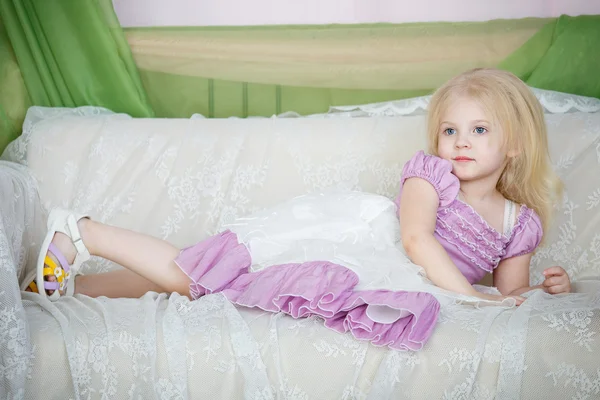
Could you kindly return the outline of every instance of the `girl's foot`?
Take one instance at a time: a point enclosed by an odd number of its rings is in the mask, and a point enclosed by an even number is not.
[[[44,263],[44,280],[47,282],[58,282],[59,286],[66,279],[75,279],[70,273],[65,272],[61,264],[60,255],[55,255],[51,248],[46,254],[47,257]],[[68,265],[72,265],[75,259],[77,253],[76,249],[71,240],[66,234],[60,232],[56,232],[51,243],[53,248],[58,250],[64,257]],[[26,291],[38,293],[40,287],[34,279],[26,289]],[[48,288],[45,293],[50,296],[56,291]],[[66,287],[63,287],[59,292],[61,296],[64,295]],[[81,220],[77,225],[81,226]],[[47,274],[46,272],[52,272]]]
[[[54,209],[50,212],[48,219],[48,232],[42,244],[37,263],[35,280],[29,287],[31,292],[36,292],[54,301],[58,299],[63,295],[72,295],[74,291],[74,279],[78,272],[81,263],[89,259],[90,254],[83,241],[81,232],[84,230],[89,219],[84,215],[76,215],[68,210]]]

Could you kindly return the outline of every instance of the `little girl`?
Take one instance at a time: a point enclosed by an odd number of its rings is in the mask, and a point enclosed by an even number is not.
[[[562,267],[547,268],[542,286],[529,287],[529,266],[531,258],[549,224],[554,204],[559,200],[561,185],[549,164],[547,134],[541,105],[523,82],[510,73],[492,69],[476,69],[456,76],[435,92],[429,105],[428,124],[429,156],[420,151],[404,167],[401,182],[401,191],[396,202],[403,249],[414,265],[418,265],[424,279],[447,292],[487,301],[502,301],[508,298],[519,304],[525,299],[519,295],[533,289],[540,289],[553,294],[570,292],[569,277]],[[163,240],[104,224],[64,210],[52,210],[48,222],[49,232],[41,249],[36,280],[28,288],[56,301],[61,295],[84,294],[89,296],[138,297],[149,291],[179,293],[193,298],[235,286],[234,277],[243,277],[245,288],[253,281],[257,268],[252,268],[259,246],[247,236],[241,237],[226,231],[182,251]],[[91,254],[111,260],[123,266],[123,270],[93,275],[75,275],[79,266]],[[382,266],[361,275],[358,261],[354,268],[359,280],[391,280],[402,261],[395,260],[389,268]],[[215,263],[237,269],[230,281],[207,288],[214,275],[208,276]],[[472,286],[492,271],[496,294],[481,293]],[[313,229],[308,240],[321,235],[321,231]],[[345,205],[339,204],[329,210],[343,209]],[[366,285],[367,290],[384,286]],[[260,273],[277,269],[263,268]],[[290,248],[295,245],[288,240],[286,245]],[[409,287],[400,284],[389,288]],[[358,241],[353,246],[360,247],[362,242]],[[269,266],[280,265],[272,261]]]
[[[524,83],[508,72],[489,69],[478,69],[464,73],[449,81],[435,93],[429,106],[428,127],[429,155],[419,153],[404,167],[400,199],[400,219],[403,235],[403,244],[412,261],[424,267],[430,279],[437,285],[455,292],[490,298],[495,297],[475,293],[472,285],[489,272],[493,272],[493,282],[502,295],[516,297],[518,305],[524,299],[518,295],[535,288],[529,286],[529,266],[533,252],[541,241],[544,229],[548,228],[554,204],[559,199],[562,185],[553,172],[548,157],[548,141],[542,107]],[[539,288],[553,294],[570,292],[570,279],[562,267],[553,267],[544,270],[545,280]]]

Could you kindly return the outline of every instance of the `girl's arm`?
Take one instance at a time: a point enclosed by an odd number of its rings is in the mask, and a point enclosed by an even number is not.
[[[400,202],[400,221],[403,246],[409,257],[414,263],[423,267],[429,279],[436,285],[442,288],[458,293],[475,296],[480,295],[468,281],[456,266],[442,246],[433,235],[435,229],[437,212],[439,204],[439,197],[433,186],[425,180],[420,178],[409,178],[404,182]]]
[[[546,289],[543,285],[533,286],[529,286],[529,270],[532,253],[527,254],[502,260],[494,270],[493,275],[493,285],[504,295],[518,295],[534,289],[541,289],[546,291]]]
[[[503,295],[517,296],[534,289],[542,289],[545,293],[555,294],[566,293],[570,292],[571,288],[570,280],[565,270],[561,267],[556,266],[544,269],[545,280],[541,285],[533,286],[529,286],[529,270],[532,253],[510,258],[501,261],[494,271],[493,276],[493,283]]]

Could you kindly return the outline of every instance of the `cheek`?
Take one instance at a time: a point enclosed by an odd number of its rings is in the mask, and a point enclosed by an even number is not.
[[[452,150],[452,145],[449,141],[445,140],[444,141],[441,137],[438,141],[437,149],[439,155],[443,155],[448,152]]]
[[[481,154],[485,156],[488,161],[490,165],[499,166],[505,161],[506,156],[506,152],[503,145],[495,141],[490,142],[486,145],[481,148]]]
[[[485,144],[484,148],[486,148],[489,153],[497,154],[502,153],[506,153],[506,152],[504,148],[503,142],[499,140],[496,138],[492,139],[494,140],[488,140],[483,144]]]

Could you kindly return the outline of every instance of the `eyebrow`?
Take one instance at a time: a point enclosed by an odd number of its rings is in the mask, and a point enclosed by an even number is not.
[[[478,120],[469,121],[472,123],[485,123],[490,124],[490,122],[486,120],[480,119]],[[440,124],[440,125],[445,124],[452,125],[456,125],[452,122],[448,121],[442,121]]]

